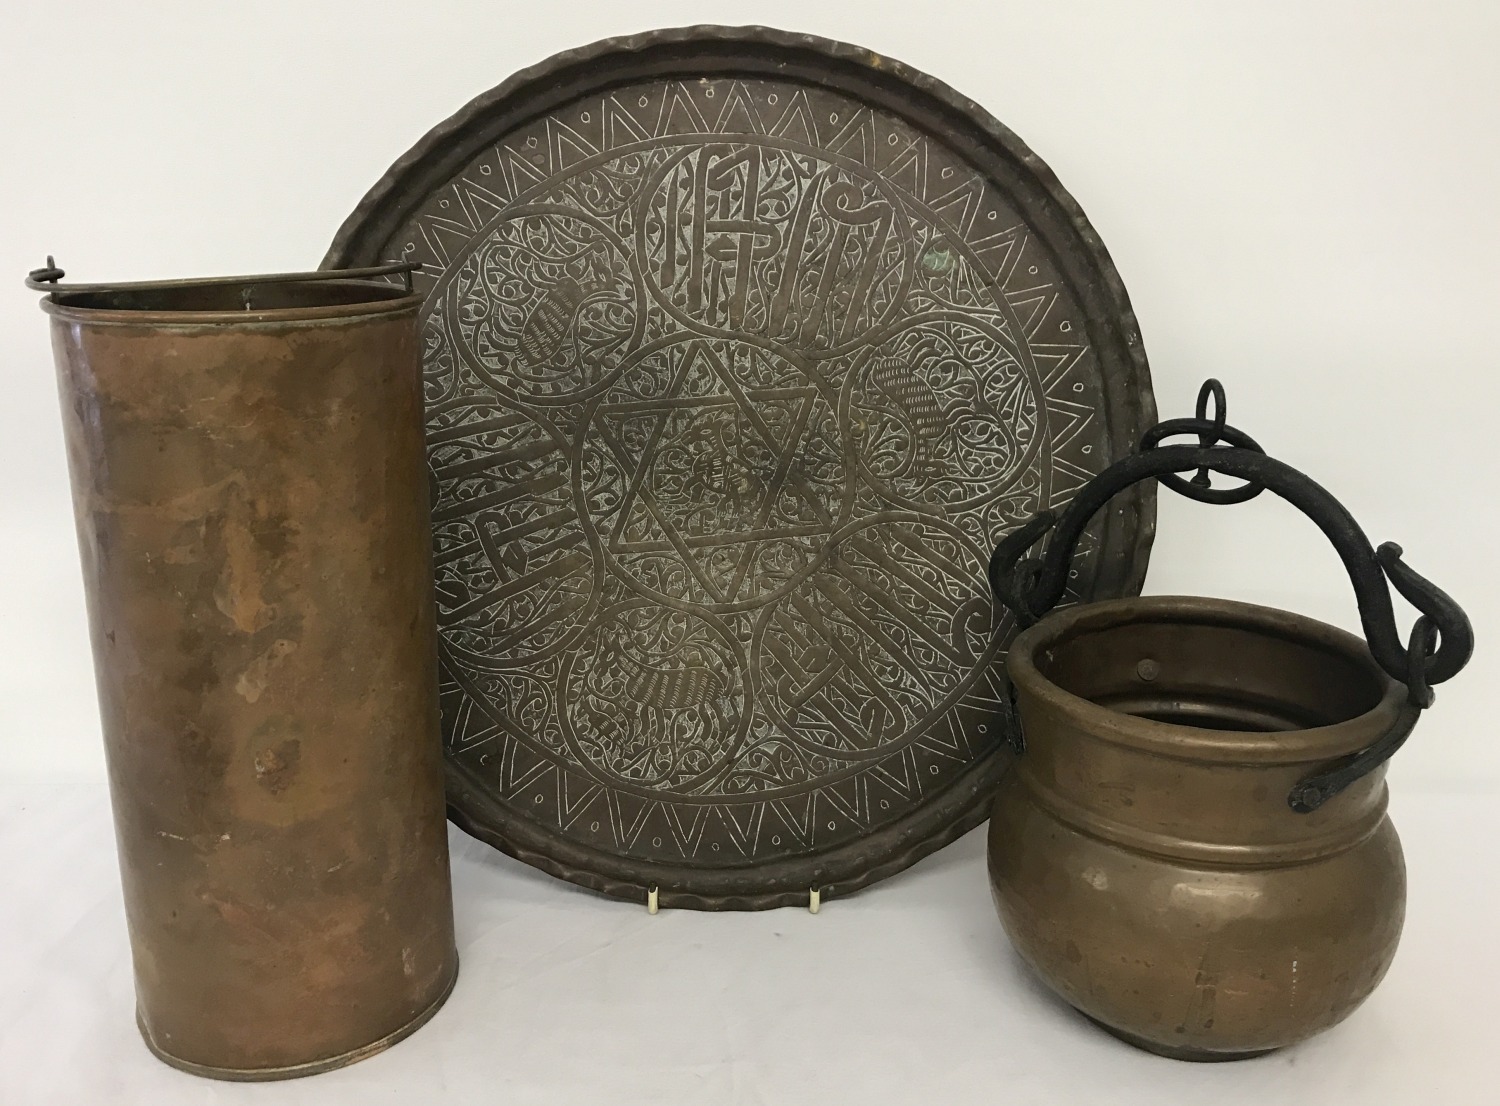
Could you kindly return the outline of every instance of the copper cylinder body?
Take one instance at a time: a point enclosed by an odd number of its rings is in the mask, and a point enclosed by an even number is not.
[[[330,1069],[378,1051],[422,1025],[446,999],[457,973],[438,728],[436,649],[415,298],[392,286],[345,281],[265,286],[172,287],[120,295],[55,292],[45,303],[52,328],[142,1033],[154,1053],[175,1066],[222,1079],[272,1079]]]

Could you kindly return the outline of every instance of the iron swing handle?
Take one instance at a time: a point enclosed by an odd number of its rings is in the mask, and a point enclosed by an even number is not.
[[[1473,648],[1472,628],[1465,613],[1451,597],[1403,562],[1401,546],[1388,542],[1374,549],[1355,519],[1325,488],[1291,466],[1268,456],[1252,438],[1225,423],[1224,391],[1217,380],[1208,380],[1200,391],[1196,418],[1169,420],[1147,430],[1137,451],[1108,467],[1085,485],[1062,513],[1042,512],[998,543],[989,562],[989,581],[996,598],[1027,627],[1048,613],[1062,598],[1076,546],[1091,519],[1114,495],[1144,480],[1153,478],[1196,501],[1222,504],[1244,502],[1269,489],[1308,516],[1332,543],[1350,577],[1370,652],[1380,668],[1408,689],[1407,702],[1393,727],[1371,746],[1300,782],[1287,798],[1291,808],[1306,814],[1389,758],[1409,735],[1421,711],[1433,702],[1432,686],[1453,677],[1467,663]],[[1421,613],[1404,645],[1397,630],[1389,588],[1393,587]],[[1241,479],[1245,485],[1224,489],[1211,486],[1209,471]],[[1159,445],[1165,438],[1196,433],[1198,445]],[[1049,538],[1040,557],[1026,555],[1042,539]],[[1213,418],[1207,417],[1210,398],[1216,403]],[[1189,480],[1179,474],[1195,470],[1198,474]]]

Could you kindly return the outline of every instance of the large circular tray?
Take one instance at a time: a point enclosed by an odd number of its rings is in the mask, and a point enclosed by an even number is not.
[[[993,542],[1041,508],[1061,505],[1155,421],[1145,357],[1122,284],[1082,212],[1033,153],[976,105],[903,64],[848,45],[761,29],[697,27],[600,42],[520,73],[433,130],[370,192],[338,234],[325,265],[423,262],[426,386],[446,748],[451,816],[471,833],[555,875],[620,897],[702,908],[761,908],[846,892],[901,869],[977,824],[1007,756],[997,712],[1009,622],[989,597],[983,571]],[[1152,498],[1123,498],[1097,526],[1079,565],[1073,598],[1090,599],[1139,591],[1153,525]]]

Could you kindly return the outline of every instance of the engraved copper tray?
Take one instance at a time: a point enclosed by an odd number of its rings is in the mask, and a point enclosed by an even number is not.
[[[370,192],[338,234],[325,265],[423,262],[426,392],[450,812],[469,832],[557,876],[624,898],[703,908],[761,908],[847,892],[901,869],[977,824],[1008,754],[996,712],[1010,618],[993,606],[983,572],[995,540],[1043,508],[1060,506],[1155,421],[1146,362],[1122,283],[1084,216],[1036,155],[972,102],[902,64],[855,47],[762,29],[687,28],[601,42],[520,73],[433,130]],[[1153,527],[1153,499],[1123,498],[1092,531],[1077,567],[1073,598],[1100,598],[1139,590]]]

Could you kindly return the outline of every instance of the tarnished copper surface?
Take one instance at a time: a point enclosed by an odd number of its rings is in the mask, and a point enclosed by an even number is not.
[[[983,569],[994,540],[1039,510],[1064,504],[1082,482],[1129,448],[1153,416],[1145,359],[1123,287],[1078,207],[1016,136],[932,78],[859,48],[756,28],[694,28],[613,40],[558,56],[476,100],[402,159],[339,233],[329,264],[422,261],[422,312],[450,805],[466,829],[555,874],[619,896],[671,906],[760,908],[846,892],[901,868],[977,823],[1006,758],[994,716],[1010,619],[992,604]],[[1094,530],[1071,594],[1090,599],[1139,589],[1152,523],[1150,490],[1124,495]]]
[[[1399,842],[1387,814],[1383,764],[1310,813],[1294,813],[1286,798],[1309,773],[1371,745],[1394,725],[1406,705],[1407,690],[1384,673],[1358,638],[1298,615],[1222,600],[1155,597],[1101,603],[1051,614],[1015,640],[1008,656],[1027,746],[996,795],[989,838],[989,868],[997,906],[1015,949],[1060,996],[1111,1031],[1150,1051],[1191,1060],[1235,1059],[1294,1043],[1341,1021],[1372,992],[1392,962],[1405,914],[1405,871]]]
[[[45,302],[52,326],[138,997],[138,1021],[149,1046],[171,1064],[218,1078],[261,1079],[308,1073],[355,1060],[412,1031],[443,1002],[457,973],[443,808],[415,298],[381,284],[330,282],[259,287],[189,286],[122,293],[56,293]]]

